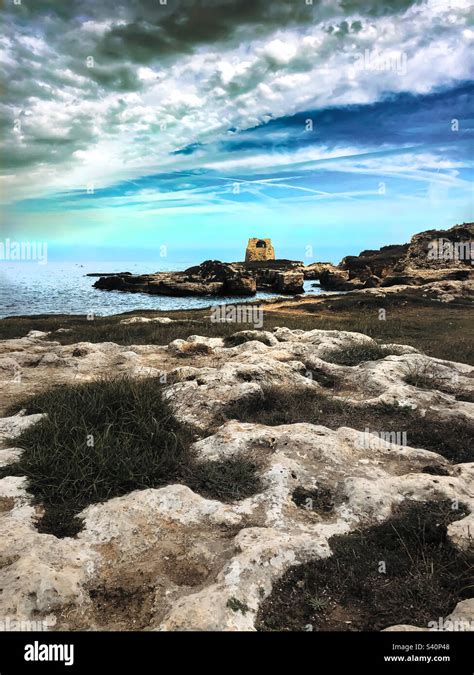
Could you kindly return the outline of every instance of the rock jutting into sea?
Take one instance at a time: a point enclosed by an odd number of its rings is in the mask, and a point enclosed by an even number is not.
[[[224,263],[213,260],[208,260],[199,265],[191,267],[181,272],[158,272],[153,274],[135,275],[128,273],[102,276],[94,283],[94,287],[103,290],[112,290],[173,296],[252,296],[259,290],[282,293],[296,294],[304,291],[303,285],[304,281],[303,263],[283,260],[247,263]]]

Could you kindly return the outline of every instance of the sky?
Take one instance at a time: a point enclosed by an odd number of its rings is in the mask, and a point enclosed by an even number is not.
[[[391,243],[405,243],[415,232],[473,220],[472,203],[474,88],[472,63],[473,15],[466,0],[180,0],[5,0],[0,62],[5,89],[0,105],[2,137],[1,172],[1,240],[47,242],[50,257],[59,260],[149,260],[198,262],[205,259],[241,260],[249,237],[271,237],[277,257],[337,262],[345,255]]]

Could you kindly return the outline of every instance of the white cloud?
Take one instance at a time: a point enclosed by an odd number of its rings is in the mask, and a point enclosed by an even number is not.
[[[15,180],[8,178],[11,198],[76,188],[91,183],[107,185],[122,177],[132,177],[158,170],[192,166],[193,159],[169,154],[194,142],[207,143],[226,138],[228,128],[247,129],[269,118],[293,114],[301,110],[376,102],[389,92],[427,93],[470,77],[469,50],[472,33],[466,26],[468,2],[453,0],[449,5],[431,0],[411,7],[404,16],[350,17],[361,21],[362,29],[343,38],[327,31],[329,23],[316,23],[311,27],[279,29],[273,35],[244,42],[204,46],[191,55],[185,53],[164,67],[160,60],[146,65],[124,63],[134,74],[138,88],[132,94],[103,85],[84,66],[84,53],[93,53],[97,41],[113,26],[127,26],[125,19],[84,20],[80,32],[76,26],[60,33],[50,42],[39,34],[13,36],[4,42],[4,61],[13,78],[28,75],[32,80],[23,87],[24,97],[5,105],[9,119],[24,119],[20,146],[9,139],[9,153],[36,151],[38,140],[48,138],[69,143],[44,155],[42,165],[18,167]],[[337,157],[346,149],[322,147],[302,151],[226,159],[205,156],[199,160],[204,166],[220,170],[260,168]],[[369,47],[385,54],[395,50],[407,56],[406,74],[391,70],[366,70],[354,67],[356,55]],[[73,40],[82,44],[77,54],[70,52]],[[38,55],[48,51],[52,57],[38,61]],[[30,55],[19,59],[20,49]]]
[[[259,53],[281,65],[287,65],[297,54],[297,47],[292,40],[283,41],[280,39],[274,39],[265,45]]]

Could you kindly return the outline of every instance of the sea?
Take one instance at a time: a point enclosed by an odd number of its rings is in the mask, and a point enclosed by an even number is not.
[[[159,268],[156,262],[92,262],[83,264],[74,262],[48,262],[42,265],[35,261],[21,262],[0,261],[0,318],[15,316],[49,314],[63,314],[76,315],[93,314],[97,317],[123,313],[135,310],[158,310],[163,311],[197,309],[228,302],[247,302],[261,299],[278,297],[275,293],[259,292],[255,296],[203,297],[172,297],[95,289],[93,285],[97,278],[85,276],[89,273],[129,272],[138,274],[162,271],[178,271],[190,267],[193,263],[168,263]],[[306,280],[305,291],[314,294],[324,293],[315,282]]]

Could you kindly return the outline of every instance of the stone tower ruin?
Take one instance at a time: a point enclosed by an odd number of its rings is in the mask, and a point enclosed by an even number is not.
[[[275,260],[275,253],[270,239],[249,238],[245,258],[245,262],[262,261]]]

